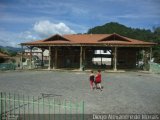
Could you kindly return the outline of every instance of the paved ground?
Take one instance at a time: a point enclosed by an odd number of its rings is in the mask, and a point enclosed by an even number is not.
[[[39,93],[45,93],[58,94],[63,96],[63,98],[70,99],[76,99],[85,101],[85,113],[133,113],[137,114],[144,113],[160,113],[160,75],[156,74],[148,74],[135,72],[115,73],[106,73],[102,72],[103,84],[104,88],[103,91],[96,90],[92,91],[90,90],[88,78],[89,73],[85,72],[65,72],[43,71],[24,71],[22,72],[0,72],[0,91],[4,92],[19,93],[23,93],[27,95],[32,95],[36,96],[41,94]]]

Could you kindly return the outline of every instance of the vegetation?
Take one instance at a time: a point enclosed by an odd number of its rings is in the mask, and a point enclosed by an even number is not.
[[[7,49],[4,47],[0,47],[0,53],[6,54],[7,55],[11,57],[12,57],[17,55],[17,51]],[[10,59],[11,62],[13,63],[17,62],[13,59],[0,57],[0,63],[4,63]]]
[[[0,52],[8,55],[8,53],[5,49],[1,48],[0,47]]]
[[[97,26],[93,28],[89,29],[87,33],[90,34],[111,34],[116,33],[121,35],[124,36],[131,38],[145,41],[154,42],[158,43],[158,46],[155,46],[153,49],[153,57],[155,58],[155,62],[160,63],[160,44],[159,46],[160,42],[160,27],[153,27],[153,31],[144,29],[134,28],[128,27],[124,25],[114,22],[109,22],[111,23],[106,23],[106,24],[101,26]]]
[[[11,56],[16,56],[17,55],[17,51],[7,49],[3,47],[0,47],[0,52],[6,54],[8,54],[6,55],[13,57]]]

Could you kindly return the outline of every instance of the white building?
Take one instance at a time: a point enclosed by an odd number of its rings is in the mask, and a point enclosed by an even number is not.
[[[111,58],[101,57],[94,57],[92,60],[92,62],[96,64],[100,64],[111,65]],[[109,51],[105,50],[96,50],[95,53],[95,55],[111,55],[111,53]]]
[[[42,59],[42,50],[38,48],[33,48],[32,51],[32,56],[37,56],[41,61]],[[43,60],[48,60],[49,56],[49,51],[48,50],[44,50],[43,55]],[[25,51],[24,55],[30,56],[30,49],[25,49]]]

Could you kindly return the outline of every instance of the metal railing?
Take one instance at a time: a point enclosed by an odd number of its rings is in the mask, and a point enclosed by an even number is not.
[[[4,93],[1,92],[0,95],[0,120],[76,120],[84,120],[84,101],[79,102],[77,101],[68,100],[62,99],[60,95],[50,94],[41,94],[43,95],[39,97],[22,95],[18,94]]]

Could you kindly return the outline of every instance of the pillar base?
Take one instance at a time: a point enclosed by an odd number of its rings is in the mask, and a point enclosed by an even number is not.
[[[48,66],[48,70],[51,70],[50,66],[49,68]]]
[[[19,66],[21,67],[19,68],[23,70],[24,67],[23,66]]]
[[[79,69],[80,71],[84,71],[84,67],[80,67]]]
[[[29,66],[28,69],[32,69],[32,66]]]
[[[58,68],[54,67],[51,69],[54,70]]]
[[[83,69],[81,68],[78,69],[81,71],[83,71]]]
[[[117,69],[113,69],[113,71],[117,71]]]

